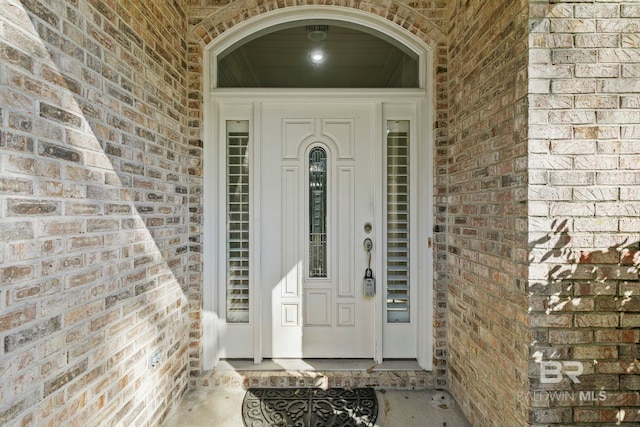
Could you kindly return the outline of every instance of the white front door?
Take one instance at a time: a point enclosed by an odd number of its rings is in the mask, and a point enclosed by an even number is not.
[[[207,250],[217,262],[206,264],[204,274],[216,286],[215,298],[205,298],[212,308],[203,322],[216,332],[208,350],[222,358],[252,358],[258,363],[265,358],[372,358],[378,363],[387,358],[417,359],[428,370],[432,359],[430,339],[432,290],[431,216],[431,144],[419,144],[418,103],[407,100],[371,101],[336,95],[319,94],[314,101],[305,96],[272,96],[253,102],[226,98],[216,106],[218,144],[207,149],[216,173],[208,175],[210,192],[205,203],[205,224],[212,243]],[[377,283],[374,297],[364,294],[363,277],[370,260],[362,242],[372,240],[371,268]]]
[[[288,103],[266,103],[261,106],[260,191],[259,197],[260,269],[258,280],[262,297],[262,344],[264,357],[283,358],[370,358],[374,357],[375,329],[375,297],[364,295],[363,277],[370,258],[363,246],[364,238],[370,238],[376,247],[381,232],[374,218],[376,209],[375,170],[377,148],[374,126],[374,105],[365,103],[331,104]],[[380,268],[374,255],[370,264],[375,276],[379,274]]]

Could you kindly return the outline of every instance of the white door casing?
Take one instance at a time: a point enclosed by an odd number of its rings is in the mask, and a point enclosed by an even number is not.
[[[218,197],[221,215],[217,215],[217,234],[222,237],[218,250],[218,334],[221,358],[245,358],[253,356],[257,363],[264,358],[372,358],[379,363],[384,358],[420,358],[418,329],[423,315],[430,312],[423,301],[432,298],[428,288],[420,287],[418,283],[430,283],[430,250],[420,248],[425,241],[414,237],[410,238],[410,321],[405,323],[388,322],[386,310],[387,254],[386,155],[388,148],[384,136],[399,120],[411,123],[410,177],[411,223],[412,235],[420,235],[430,223],[425,207],[430,210],[429,197],[424,197],[431,184],[420,160],[428,146],[420,148],[417,121],[419,103],[406,101],[386,102],[357,100],[347,97],[328,96],[313,102],[300,98],[287,101],[280,98],[271,98],[252,103],[230,100],[217,102],[218,140]],[[230,323],[225,320],[225,250],[226,216],[224,212],[226,172],[225,133],[242,121],[249,122],[248,162],[251,166],[250,253],[251,311],[248,323]],[[328,252],[326,278],[310,278],[308,272],[309,194],[309,151],[322,146],[328,156],[327,206]],[[372,298],[363,296],[363,275],[369,259],[361,243],[368,237],[374,241],[371,266],[377,281],[377,294]],[[367,223],[372,224],[369,232],[364,228]],[[419,181],[426,178],[426,185],[419,185]]]
[[[224,143],[223,122],[227,119],[250,119],[252,135],[250,153],[254,167],[259,162],[251,181],[252,193],[262,194],[265,183],[261,182],[264,173],[263,150],[271,150],[263,134],[263,106],[287,100],[308,102],[312,97],[320,102],[360,103],[364,100],[375,106],[373,137],[378,141],[374,150],[375,165],[381,173],[375,177],[374,196],[378,202],[374,207],[374,255],[373,266],[378,282],[378,292],[373,302],[373,358],[380,363],[384,357],[403,357],[387,352],[406,342],[407,334],[403,325],[386,324],[383,319],[385,300],[382,296],[384,239],[384,203],[382,190],[384,122],[390,118],[410,118],[412,122],[412,239],[412,327],[410,334],[415,343],[414,354],[422,368],[432,370],[433,290],[433,252],[428,242],[432,237],[433,212],[432,107],[432,51],[421,42],[388,21],[361,11],[339,8],[310,6],[275,11],[246,21],[227,31],[205,50],[204,87],[213,89],[204,99],[204,121],[203,264],[202,339],[204,369],[211,369],[221,357],[253,357],[256,363],[269,354],[268,348],[274,342],[265,330],[271,330],[273,323],[264,321],[274,302],[257,283],[260,275],[268,273],[261,252],[267,248],[260,228],[272,225],[262,216],[262,206],[254,201],[251,215],[252,259],[251,315],[248,324],[230,324],[225,321],[224,300],[224,258],[225,254],[224,217],[224,172],[222,147]],[[321,90],[214,90],[214,70],[209,59],[237,40],[275,24],[306,18],[336,19],[372,27],[400,41],[419,54],[425,66],[421,66],[421,90],[349,90],[343,91]],[[353,238],[353,268],[354,284],[361,293],[364,253],[362,247],[363,223],[357,223],[354,216],[353,227],[360,234]],[[313,335],[301,322],[304,334],[299,340],[301,357],[306,357],[304,337]],[[299,283],[302,288],[300,302],[304,311],[304,286],[301,269]],[[282,181],[283,164],[280,160],[280,186]],[[303,251],[303,242],[298,242],[298,251]],[[305,214],[300,214],[298,221],[305,221]],[[321,144],[331,145],[328,140],[321,140]],[[345,175],[349,167],[342,165]],[[323,338],[316,338],[313,342],[322,342]],[[303,187],[305,183],[301,181],[296,185]],[[299,190],[298,199],[305,194]],[[297,161],[302,162],[304,151]],[[277,262],[281,272],[283,263]],[[283,227],[279,218],[278,227]]]

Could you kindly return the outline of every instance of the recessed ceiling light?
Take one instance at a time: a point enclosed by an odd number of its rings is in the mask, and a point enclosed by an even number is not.
[[[318,50],[315,51],[311,52],[309,55],[310,60],[315,64],[320,64],[324,62],[326,58],[325,52]]]

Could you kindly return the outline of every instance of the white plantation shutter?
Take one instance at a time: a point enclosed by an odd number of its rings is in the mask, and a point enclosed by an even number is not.
[[[249,319],[249,166],[248,147],[249,135],[248,131],[249,125],[248,121],[227,121],[227,144],[226,149],[227,185],[226,189],[227,217],[227,249],[226,318],[229,323],[247,323]]]
[[[409,235],[410,229],[409,216],[409,121],[388,121],[387,144],[387,285],[387,321],[391,323],[404,323],[409,322],[410,315],[409,294]]]

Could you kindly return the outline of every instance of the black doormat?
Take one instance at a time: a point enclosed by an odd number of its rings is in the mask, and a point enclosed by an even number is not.
[[[378,412],[378,405],[374,388],[357,388],[353,389],[331,388],[326,390],[313,388],[249,388],[245,395],[242,407],[242,415],[245,426],[250,427],[284,426],[307,427],[374,427]]]

